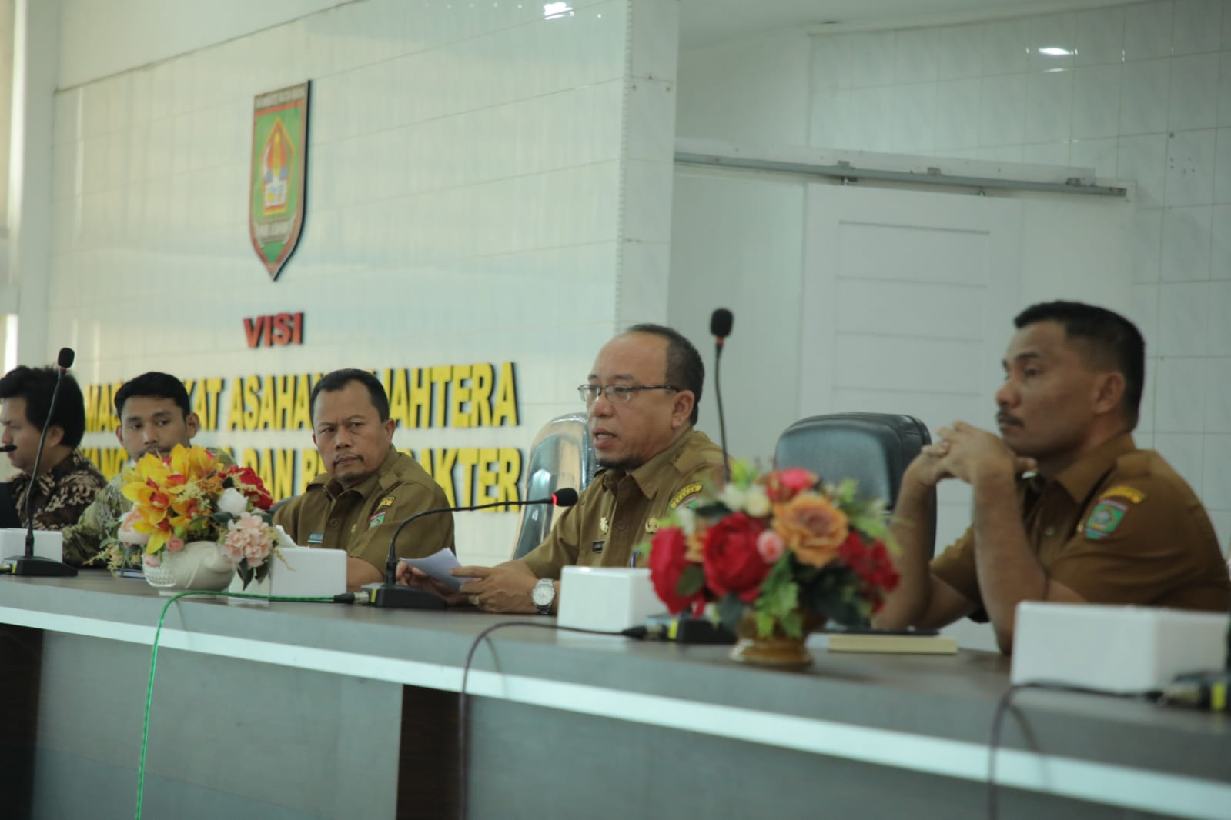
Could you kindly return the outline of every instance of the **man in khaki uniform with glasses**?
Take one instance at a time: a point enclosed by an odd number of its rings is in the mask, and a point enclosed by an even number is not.
[[[546,614],[557,610],[560,569],[570,565],[618,567],[635,566],[635,547],[656,529],[657,520],[700,492],[705,484],[721,478],[722,450],[704,434],[695,430],[704,377],[704,365],[694,346],[676,330],[658,325],[642,323],[615,337],[601,349],[586,383],[578,388],[588,407],[588,427],[602,470],[581,495],[577,505],[564,511],[543,543],[524,557],[492,567],[465,566],[454,570],[455,575],[469,579],[457,594],[447,596],[451,603],[470,603],[486,611]],[[429,581],[400,570],[401,579],[431,589]]]

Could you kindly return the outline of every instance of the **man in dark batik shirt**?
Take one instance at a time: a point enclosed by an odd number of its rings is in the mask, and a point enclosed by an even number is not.
[[[71,375],[64,374],[54,416],[48,418],[57,369],[19,366],[0,378],[0,444],[15,446],[8,454],[11,464],[21,472],[12,482],[11,490],[22,525],[27,525],[26,510],[29,499],[35,529],[58,530],[75,523],[106,483],[104,477],[77,449],[85,430],[84,400],[79,386]],[[47,433],[38,476],[31,481],[38,444],[45,425]]]

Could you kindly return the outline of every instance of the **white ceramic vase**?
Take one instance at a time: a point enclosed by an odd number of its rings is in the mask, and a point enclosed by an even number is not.
[[[196,541],[186,543],[181,551],[164,550],[156,557],[160,560],[157,566],[152,566],[143,560],[142,567],[144,576],[150,585],[166,593],[185,590],[221,590],[226,588],[235,572],[234,567],[214,541]]]

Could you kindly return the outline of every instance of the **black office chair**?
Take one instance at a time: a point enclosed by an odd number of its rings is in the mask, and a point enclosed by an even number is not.
[[[527,499],[548,497],[556,490],[563,487],[572,487],[580,493],[590,482],[598,468],[597,458],[587,432],[587,419],[585,413],[574,413],[557,417],[548,422],[537,435],[532,444],[525,471],[526,478],[523,497]],[[554,521],[555,508],[547,505],[523,506],[512,558],[520,558],[532,550],[546,538]]]
[[[851,477],[858,482],[858,492],[861,497],[877,497],[884,500],[887,508],[892,510],[897,501],[902,475],[908,465],[931,440],[926,425],[912,416],[875,413],[840,413],[810,417],[795,422],[781,434],[776,445],[774,460],[776,468],[803,467],[819,474],[826,483],[835,483]],[[935,542],[934,524],[930,539]]]

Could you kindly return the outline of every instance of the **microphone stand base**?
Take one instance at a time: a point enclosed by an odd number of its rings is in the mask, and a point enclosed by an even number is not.
[[[61,562],[39,557],[18,556],[4,560],[4,566],[10,574],[17,576],[36,577],[75,577],[78,573],[77,569]]]
[[[374,607],[381,608],[413,609],[424,610],[443,610],[447,608],[445,601],[434,594],[402,585],[386,584],[362,590],[369,595],[368,604]]]

